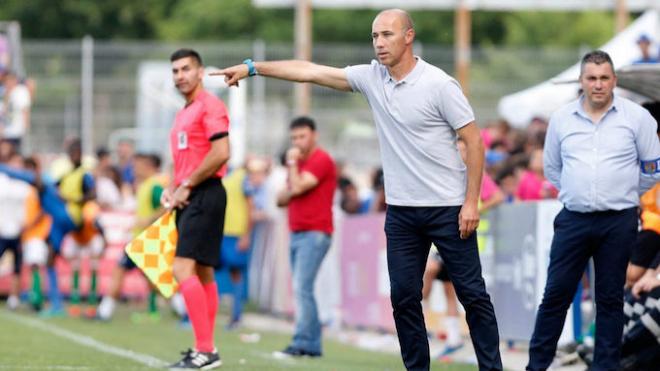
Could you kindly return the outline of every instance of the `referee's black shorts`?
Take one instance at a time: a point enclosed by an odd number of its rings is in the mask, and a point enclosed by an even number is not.
[[[443,261],[439,253],[437,252],[433,252],[432,254],[432,258],[437,261],[440,265],[440,269],[435,278],[443,282],[450,282],[451,280],[448,273],[446,266]]]
[[[218,263],[224,225],[224,221],[227,198],[224,186],[220,178],[209,178],[192,189],[189,199],[189,204],[176,212],[176,224],[178,235],[176,251],[176,256],[190,258],[203,265],[214,266]]]

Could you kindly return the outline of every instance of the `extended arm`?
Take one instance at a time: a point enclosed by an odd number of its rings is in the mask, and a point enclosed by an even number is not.
[[[347,79],[346,73],[343,69],[317,64],[311,62],[299,60],[286,60],[282,61],[254,62],[258,74],[262,76],[271,77],[294,82],[307,82],[343,91],[352,91],[351,87]],[[210,75],[224,75],[226,83],[230,86],[238,86],[239,81],[249,76],[247,64],[241,64],[210,73]]]

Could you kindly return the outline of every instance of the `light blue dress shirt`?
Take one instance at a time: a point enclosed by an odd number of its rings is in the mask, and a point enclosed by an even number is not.
[[[554,112],[550,120],[544,148],[544,170],[546,178],[559,190],[559,199],[569,211],[588,212],[610,210],[621,210],[639,206],[639,196],[660,180],[658,165],[660,161],[660,142],[656,133],[657,123],[646,109],[629,100],[615,95],[611,106],[599,122],[594,123],[582,107],[584,96]],[[644,164],[647,171],[642,171]]]

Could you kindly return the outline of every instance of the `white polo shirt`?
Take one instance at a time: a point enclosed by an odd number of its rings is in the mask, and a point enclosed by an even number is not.
[[[368,65],[349,66],[345,68],[347,78],[352,90],[363,94],[371,107],[379,138],[384,175],[386,199],[387,204],[401,206],[457,206],[463,204],[466,190],[466,167],[461,158],[456,145],[456,131],[474,120],[474,114],[457,81],[440,69],[417,57],[417,63],[411,72],[401,81],[395,81],[389,74],[386,67],[374,60]]]

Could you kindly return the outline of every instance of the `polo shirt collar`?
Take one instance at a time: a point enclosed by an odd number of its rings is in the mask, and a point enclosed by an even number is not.
[[[424,62],[419,56],[414,56],[417,61],[414,68],[400,81],[396,81],[389,73],[389,71],[385,68],[387,80],[388,83],[398,84],[402,84],[404,83],[412,85],[416,83],[420,78],[424,70],[426,62]]]

